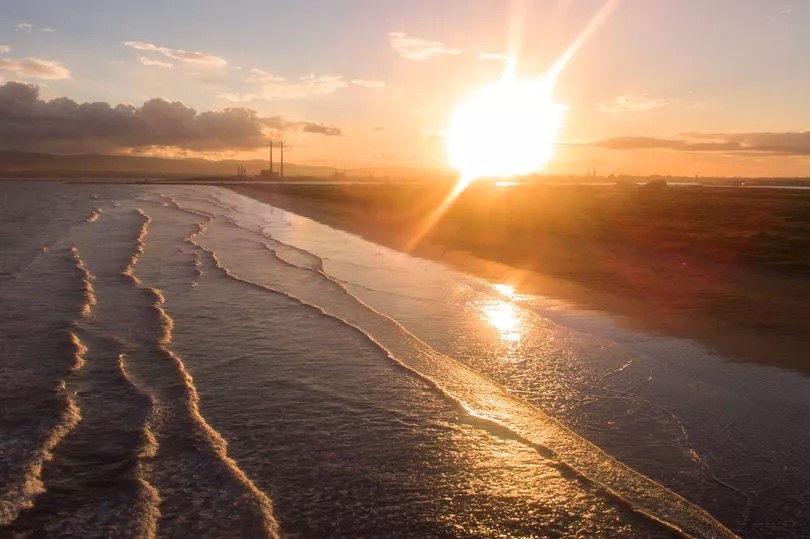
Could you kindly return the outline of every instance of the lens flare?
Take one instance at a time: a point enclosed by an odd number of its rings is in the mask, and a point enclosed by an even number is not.
[[[459,180],[443,200],[418,226],[404,247],[412,251],[424,238],[470,184],[482,177],[497,177],[521,175],[541,170],[552,158],[555,144],[563,124],[566,108],[553,100],[554,87],[559,76],[578,51],[606,20],[620,0],[606,0],[595,15],[544,76],[522,81],[516,77],[517,51],[523,25],[524,10],[519,11],[518,24],[513,29],[510,47],[513,54],[508,55],[502,79],[475,92],[457,107],[453,114],[446,135],[446,148],[450,165],[460,172]]]

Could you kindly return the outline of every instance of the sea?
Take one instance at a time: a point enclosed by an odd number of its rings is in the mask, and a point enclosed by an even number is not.
[[[688,340],[630,330],[609,314],[579,310],[556,299],[525,294],[504,283],[489,282],[374,243],[217,186],[108,184],[6,181],[0,189],[0,537],[735,537],[810,537],[810,378],[798,372],[737,361]]]

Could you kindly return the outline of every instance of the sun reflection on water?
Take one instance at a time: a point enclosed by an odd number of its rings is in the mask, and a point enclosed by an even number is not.
[[[505,341],[516,343],[521,340],[523,333],[523,326],[520,314],[520,309],[510,302],[515,295],[515,291],[513,286],[506,284],[496,284],[492,286],[508,300],[495,299],[484,302],[481,306],[482,317],[486,322],[498,332],[500,338]]]
[[[520,322],[516,315],[514,306],[499,301],[499,305],[491,305],[484,307],[484,312],[490,325],[496,329],[503,340],[514,342],[520,341],[521,337],[521,327]]]
[[[505,296],[510,299],[514,299],[515,291],[514,286],[507,284],[494,284],[493,287],[499,292]]]

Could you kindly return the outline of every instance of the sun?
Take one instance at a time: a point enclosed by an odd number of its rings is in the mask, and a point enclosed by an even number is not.
[[[551,159],[565,117],[566,107],[555,102],[552,96],[555,79],[564,63],[559,62],[548,75],[529,80],[521,80],[514,77],[512,69],[508,69],[501,80],[478,90],[456,108],[452,115],[449,127],[446,131],[446,148],[450,165],[460,172],[460,178],[436,209],[425,218],[406,245],[407,251],[416,246],[460,195],[477,179],[487,177],[506,177],[532,173],[542,169]]]
[[[485,177],[506,177],[532,173],[543,169],[553,156],[556,143],[563,125],[567,108],[555,102],[553,96],[556,81],[573,57],[589,38],[607,19],[620,0],[606,0],[600,9],[576,38],[543,76],[523,80],[516,78],[518,55],[510,53],[507,57],[504,74],[501,80],[475,92],[455,109],[445,136],[449,164],[460,172],[460,178],[435,209],[430,212],[415,229],[404,247],[409,251],[419,244],[464,191],[477,179]]]
[[[469,182],[482,177],[504,177],[531,173],[542,169],[552,158],[557,140],[564,121],[566,107],[552,101],[553,81],[546,77],[540,77],[530,80],[522,80],[512,77],[505,77],[500,81],[484,87],[475,92],[459,105],[452,114],[449,128],[446,133],[446,146],[449,164],[460,172],[463,181]]]

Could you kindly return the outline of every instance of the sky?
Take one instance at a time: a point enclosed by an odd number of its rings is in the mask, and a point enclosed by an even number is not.
[[[607,2],[603,0],[250,0],[244,1],[190,0],[1,0],[0,5],[0,148],[61,153],[104,152],[223,158],[264,156],[268,140],[286,141],[289,161],[339,167],[448,167],[444,138],[454,109],[476,89],[500,79],[508,59],[513,57],[519,78],[544,75]],[[567,64],[554,85],[554,100],[566,107],[565,122],[545,173],[649,174],[755,176],[810,176],[810,2],[800,0],[620,0]],[[509,137],[496,129],[491,137]]]

